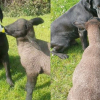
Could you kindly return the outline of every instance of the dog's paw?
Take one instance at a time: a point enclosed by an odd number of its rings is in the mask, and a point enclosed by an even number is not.
[[[65,59],[69,58],[69,56],[65,54],[59,54],[58,57],[62,58],[60,59]]]
[[[14,84],[11,79],[10,80],[8,77],[7,82],[12,88],[14,85]]]

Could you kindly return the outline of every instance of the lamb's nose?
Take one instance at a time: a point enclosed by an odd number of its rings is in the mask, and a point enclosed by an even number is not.
[[[5,29],[5,33],[7,34],[7,27],[3,28]]]

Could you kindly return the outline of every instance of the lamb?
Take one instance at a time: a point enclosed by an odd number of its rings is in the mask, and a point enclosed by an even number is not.
[[[50,47],[49,43],[45,42],[47,41],[41,41],[43,40],[36,39],[35,34],[33,27],[35,25],[36,25],[40,24],[44,22],[42,18],[36,18],[29,20],[30,21],[20,18],[22,19],[19,19],[13,23],[9,25],[8,24],[5,28],[5,30],[7,34],[12,36],[16,38],[17,42],[18,50],[20,57],[21,60],[20,60],[23,67],[25,68],[27,76],[27,80],[26,89],[27,93],[26,100],[32,100],[32,94],[36,84],[37,78],[39,74],[44,73],[50,75]]]
[[[83,28],[85,28],[87,30],[88,34],[89,41],[89,45],[84,52],[82,56],[82,58],[80,62],[76,68],[73,74],[73,86],[70,91],[68,95],[67,100],[100,100],[100,19],[96,17],[97,18],[93,18],[89,20],[89,21],[85,23],[75,22],[76,26],[80,28],[82,32]]]

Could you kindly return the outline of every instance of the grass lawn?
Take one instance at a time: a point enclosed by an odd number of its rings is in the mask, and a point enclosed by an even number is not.
[[[51,54],[51,100],[66,100],[67,96],[69,91],[72,86],[72,75],[74,71],[75,68],[79,62],[81,58],[83,51],[81,45],[80,39],[77,39],[78,45],[73,46],[71,47],[66,51],[64,53],[69,55],[69,58],[64,60],[61,59],[56,56],[52,56]]]
[[[78,42],[78,45],[76,45],[69,47],[69,49],[63,53],[70,55],[69,56],[69,58],[64,60],[61,59],[56,56],[52,56],[52,53],[51,56],[51,100],[66,100],[67,98],[68,93],[72,86],[72,75],[74,71],[75,68],[80,61],[83,52],[80,39],[75,40]],[[56,18],[60,16],[64,13],[75,4],[80,0],[52,0],[51,3],[52,7],[51,5],[51,19],[52,21],[56,19]]]
[[[10,36],[7,36],[9,43],[9,53],[11,69],[12,77],[13,80],[15,85],[12,88],[7,84],[5,74],[5,70],[3,66],[1,64],[0,67],[0,100],[25,100],[26,96],[25,86],[26,84],[26,74],[24,69],[21,65],[20,60],[18,53],[16,42],[16,39]],[[39,75],[36,87],[33,94],[33,100],[50,100],[51,97],[50,92],[50,76],[49,76],[42,74],[40,75]],[[43,18],[45,22],[44,23],[37,26],[34,26],[35,31],[36,35],[37,38],[40,39],[50,42],[50,14],[45,15],[39,17]],[[9,24],[12,23],[18,19],[20,19],[18,18],[4,17],[2,25],[4,25],[4,26]],[[26,16],[24,16],[20,17],[20,18],[31,19],[35,17],[30,16],[24,17]]]

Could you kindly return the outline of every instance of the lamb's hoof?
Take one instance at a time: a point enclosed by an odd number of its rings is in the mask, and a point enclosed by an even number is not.
[[[14,84],[11,79],[7,79],[7,83],[12,87],[14,86]]]

